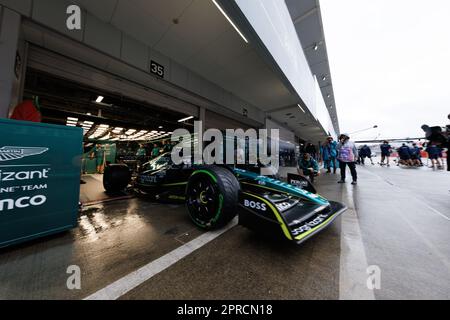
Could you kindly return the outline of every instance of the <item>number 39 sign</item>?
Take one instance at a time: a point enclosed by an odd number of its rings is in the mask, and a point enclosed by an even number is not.
[[[164,78],[164,66],[161,65],[152,60],[151,59],[150,68],[150,72],[161,78]]]

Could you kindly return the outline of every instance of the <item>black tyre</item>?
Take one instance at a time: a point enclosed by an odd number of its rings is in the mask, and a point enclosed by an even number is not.
[[[240,185],[233,173],[225,168],[215,166],[212,166],[194,171],[189,179],[186,191],[186,202],[189,214],[194,223],[200,227],[208,230],[220,228],[232,220],[236,216],[239,197]]]
[[[131,178],[131,173],[127,165],[123,164],[109,164],[105,169],[103,179],[103,185],[106,191],[109,192],[114,193],[122,191],[127,187],[130,182]]]

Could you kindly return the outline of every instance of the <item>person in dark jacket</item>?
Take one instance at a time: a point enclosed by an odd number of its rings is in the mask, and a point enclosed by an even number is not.
[[[431,161],[432,166],[430,167],[434,168],[435,163],[436,164],[438,169],[441,169],[442,167],[442,166],[439,160],[439,152],[440,154],[439,148],[435,145],[437,144],[429,143],[425,151],[428,153],[428,157]]]
[[[305,152],[310,154],[312,158],[317,159],[316,157],[317,155],[317,151],[316,147],[312,143],[308,143],[305,149]]]
[[[423,166],[421,159],[420,149],[417,145],[416,143],[413,143],[412,147],[410,147],[411,160],[412,160],[414,165],[419,166]]]
[[[445,146],[447,150],[446,153],[447,160],[446,158],[447,166],[447,171],[450,171],[450,124],[448,125],[446,125],[446,129],[447,141]],[[450,121],[450,115],[449,113],[448,118]]]
[[[368,158],[371,162],[372,165],[374,165],[372,158],[372,152],[370,148],[366,145],[364,145],[360,150],[360,154],[361,162],[364,166],[365,162],[365,158]]]
[[[380,164],[381,166],[385,164],[384,161],[386,160],[387,167],[388,166],[390,166],[389,161],[392,150],[392,148],[390,145],[388,141],[384,141],[383,144],[380,145],[381,155],[381,160]]]
[[[404,164],[402,165],[412,166],[413,164],[411,157],[410,149],[404,142],[401,147],[397,149],[398,154],[399,156],[399,160],[397,164],[397,165]]]
[[[313,159],[309,153],[304,153],[300,159],[299,158],[298,167],[298,171],[300,175],[309,177],[309,178],[312,184],[314,181],[315,177],[319,175],[319,167],[317,162],[314,158]]]

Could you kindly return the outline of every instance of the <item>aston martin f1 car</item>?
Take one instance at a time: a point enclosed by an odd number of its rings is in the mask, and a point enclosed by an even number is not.
[[[250,165],[239,167],[212,165],[203,166],[186,164],[176,165],[172,162],[170,153],[166,153],[145,164],[135,178],[132,187],[135,191],[159,201],[182,202],[186,203],[189,215],[193,222],[201,228],[208,230],[219,228],[225,225],[238,215],[240,224],[253,230],[300,243],[317,233],[332,223],[346,208],[343,204],[328,200],[316,193],[314,188],[306,178],[292,174],[287,182],[283,182],[272,176],[263,176],[258,174],[259,168]],[[107,192],[116,192],[124,189],[130,184],[131,174],[127,166],[123,164],[111,164],[105,170],[103,184]]]

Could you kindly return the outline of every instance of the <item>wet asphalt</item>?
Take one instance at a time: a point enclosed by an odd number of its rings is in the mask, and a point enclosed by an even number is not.
[[[140,197],[87,207],[81,216],[79,227],[69,232],[0,250],[0,299],[82,299],[204,233],[191,224],[183,206],[152,203]],[[406,169],[393,166],[389,168],[367,165],[358,168],[359,184],[355,186],[337,184],[338,176],[323,173],[316,183],[319,193],[331,200],[341,201],[355,207],[358,226],[361,232],[361,242],[368,264],[378,266],[381,271],[380,289],[373,291],[375,299],[450,299],[450,173],[426,168]],[[272,241],[238,225],[124,295],[120,299],[340,299],[343,278],[340,272],[341,262],[345,260],[346,251],[341,248],[345,219],[338,218],[330,227],[301,245]],[[65,284],[69,276],[66,271],[70,265],[79,265],[82,277],[80,290],[69,290]]]

